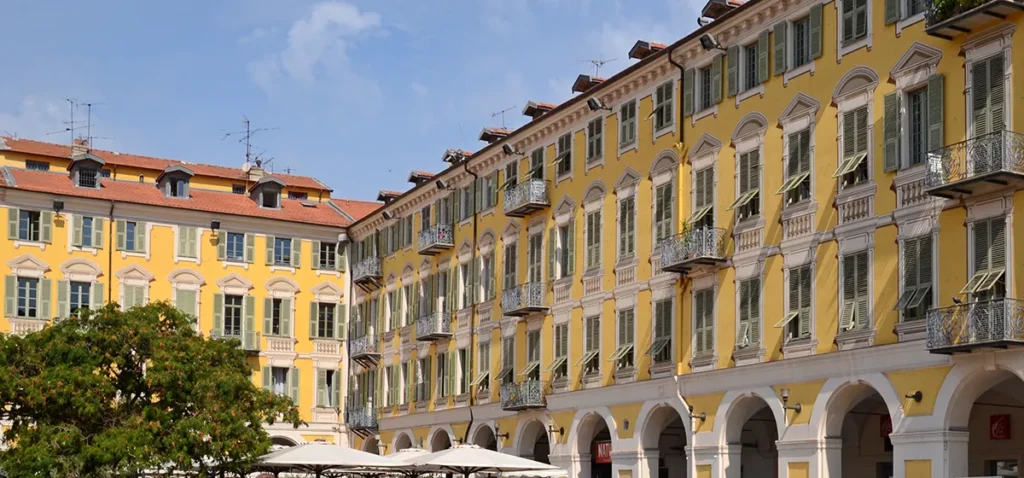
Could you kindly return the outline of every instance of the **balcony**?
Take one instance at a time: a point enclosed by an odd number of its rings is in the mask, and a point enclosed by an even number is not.
[[[350,340],[350,358],[360,364],[366,366],[374,365],[379,361],[381,356],[377,339],[374,335],[367,335]]]
[[[725,230],[720,228],[697,228],[677,235],[667,239],[659,244],[660,252],[660,262],[662,270],[670,272],[686,273],[698,266],[714,266],[725,262]]]
[[[544,180],[538,179],[530,179],[511,188],[506,189],[504,195],[504,211],[506,216],[515,217],[524,217],[534,212],[550,207],[547,184]]]
[[[349,406],[346,411],[346,423],[348,428],[358,435],[363,436],[370,436],[375,435],[378,429],[378,423],[376,414],[372,406]]]
[[[1007,16],[1024,8],[1024,4],[1018,1],[1010,0],[932,0],[925,14],[926,18],[926,33],[936,37],[951,40],[959,35],[971,33],[980,27],[986,26],[994,20],[1005,20]]]
[[[1024,135],[1009,131],[1001,131],[983,135],[929,152],[926,180],[927,192],[932,195],[949,199],[988,193],[996,190],[1021,187],[1024,183]]]
[[[543,304],[544,296],[544,284],[539,282],[531,282],[507,289],[503,291],[501,301],[502,313],[507,316],[523,316],[538,312],[546,312],[549,307]]]
[[[380,257],[367,257],[356,264],[353,268],[352,276],[354,284],[366,292],[370,292],[380,288],[382,284],[382,270]]]
[[[501,386],[500,391],[501,409],[508,411],[515,411],[540,408],[546,408],[546,403],[543,392],[543,382],[536,380],[527,380],[520,383],[506,383]]]
[[[451,224],[437,224],[425,230],[421,231],[418,237],[418,250],[420,254],[427,255],[435,255],[454,247],[453,228]]]
[[[1003,348],[1024,346],[1024,301],[1007,298],[976,302],[929,310],[927,316],[927,347],[930,352],[942,354],[967,353],[988,348]]]
[[[450,338],[452,334],[450,315],[446,312],[430,312],[425,315],[417,319],[416,324],[417,340],[422,341],[429,341]]]

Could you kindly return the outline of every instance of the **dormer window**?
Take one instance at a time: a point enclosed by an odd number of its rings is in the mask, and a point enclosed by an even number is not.
[[[186,199],[190,198],[189,189],[190,180],[193,175],[192,171],[186,167],[181,165],[174,165],[166,168],[157,178],[157,187],[164,193],[165,197],[172,198]]]
[[[272,176],[265,176],[261,178],[249,188],[250,198],[262,208],[273,209],[277,209],[281,207],[281,196],[285,183],[281,180]]]
[[[75,187],[83,188],[98,189],[100,186],[100,170],[104,165],[104,160],[89,153],[76,155],[68,166],[68,170],[73,183]]]
[[[94,188],[98,187],[98,170],[90,168],[82,168],[78,170],[77,185],[78,187],[87,188]]]
[[[279,195],[271,193],[265,192],[262,195],[262,202],[261,206],[265,208],[275,208],[275,209],[279,207]]]

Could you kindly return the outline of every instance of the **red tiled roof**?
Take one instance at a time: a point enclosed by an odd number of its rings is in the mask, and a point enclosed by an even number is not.
[[[384,205],[379,202],[366,201],[347,199],[331,199],[332,203],[355,221],[357,221],[370,214]]]
[[[580,74],[577,78],[572,86],[572,92],[577,93],[584,92],[597,85],[603,83],[606,79],[599,77],[592,77],[589,75]]]
[[[242,216],[257,217],[277,220],[343,227],[353,223],[328,204],[281,198],[281,209],[267,209],[259,207],[248,195],[190,188],[190,199],[167,198],[153,183],[146,183],[101,179],[101,189],[75,188],[68,174],[20,169],[0,168],[0,178],[9,173],[14,180],[13,184],[2,184],[3,187],[65,196],[117,201],[121,202]]]
[[[666,48],[666,45],[659,43],[642,40],[638,40],[630,50],[628,54],[629,58],[634,59],[643,59],[650,55]]]
[[[247,174],[236,168],[205,164],[192,163],[183,161],[112,152],[94,149],[90,149],[89,153],[101,158],[109,165],[126,166],[161,171],[172,165],[185,165],[197,175],[223,178],[243,181],[247,180]],[[72,150],[71,146],[10,137],[0,137],[1,141],[6,144],[8,150],[22,153],[68,159],[72,158]],[[271,175],[282,180],[289,186],[311,189],[321,191],[332,191],[329,187],[312,177],[275,173]]]
[[[431,178],[436,174],[434,173],[428,172],[420,170],[413,170],[410,174],[414,176],[418,176],[427,178]]]

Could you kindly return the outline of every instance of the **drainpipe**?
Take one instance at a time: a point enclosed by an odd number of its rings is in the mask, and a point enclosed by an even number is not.
[[[113,277],[112,265],[114,253],[114,237],[116,233],[114,215],[115,201],[111,200],[110,204],[108,224],[108,244],[107,248],[108,254],[108,262],[107,293],[107,302],[113,302],[112,291]]]
[[[472,240],[470,264],[472,265],[476,254],[478,221],[479,211],[475,210],[475,201],[481,191],[478,191],[479,183],[479,175],[468,168],[468,158],[463,161],[464,170],[474,178],[473,187],[474,213],[472,219]],[[467,369],[473,371],[473,357],[475,348],[473,344],[473,340],[475,328],[476,298],[474,294],[474,299],[471,305],[470,319],[470,344],[467,354]],[[468,404],[470,419],[463,437],[463,444],[467,444],[470,431],[474,421],[473,413],[474,397],[472,390],[469,390]],[[471,271],[474,275],[477,271]],[[475,282],[473,286],[478,286]]]
[[[684,95],[683,91],[686,86],[684,82],[684,66],[681,64],[675,61],[672,55],[678,47],[669,50],[668,57],[669,62],[679,70],[680,78],[680,94],[678,95],[679,99],[679,112],[677,120],[677,135],[680,143],[684,143],[683,114],[683,99]],[[681,150],[680,155],[681,157],[683,153]]]

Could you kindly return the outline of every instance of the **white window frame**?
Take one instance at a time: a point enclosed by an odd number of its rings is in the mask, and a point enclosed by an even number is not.
[[[764,167],[765,161],[763,139],[763,130],[757,133],[751,134],[745,137],[735,140],[734,169],[734,190],[736,193],[734,200],[739,198],[741,185],[741,156],[748,153],[756,151],[758,156],[758,177],[759,191],[757,195],[758,207],[758,214],[755,216],[747,216],[740,218],[740,208],[736,208],[732,212],[736,218],[736,222],[759,221],[764,218]],[[717,185],[717,177],[715,182]]]
[[[616,202],[616,230],[617,234],[615,242],[615,247],[617,262],[622,262],[626,260],[632,260],[638,257],[637,223],[638,215],[638,207],[635,192],[636,187],[635,185],[616,192],[618,199]],[[632,240],[633,244],[633,251],[624,255],[619,242],[624,236],[622,208],[624,203],[629,200],[632,200],[632,218],[633,236]]]
[[[837,268],[838,274],[837,287],[838,291],[837,300],[837,317],[839,321],[837,334],[839,335],[869,332],[874,335],[874,275],[875,271],[874,256],[874,246],[859,242],[857,247],[846,247],[840,246]],[[842,322],[842,315],[844,304],[844,290],[845,284],[843,278],[845,273],[844,262],[844,256],[858,254],[864,251],[867,255],[868,268],[867,275],[867,304],[868,316],[864,328],[860,330],[854,329],[844,330]],[[873,237],[869,240],[873,243]],[[813,277],[817,275],[812,272]],[[853,241],[843,241],[849,243]]]
[[[630,150],[638,151],[639,127],[639,100],[634,97],[632,98],[627,98],[616,107],[615,112],[618,122],[617,148],[619,156]],[[632,103],[633,113],[633,118],[629,121],[633,123],[634,135],[633,140],[627,143],[622,143],[623,134],[623,130],[626,123],[622,119],[622,109]]]
[[[843,151],[845,114],[864,106],[867,108],[867,147],[866,156],[863,161],[867,164],[867,179],[862,183],[843,188],[841,184],[843,180],[842,176],[835,178],[837,190],[836,197],[836,202],[843,202],[853,197],[860,197],[866,189],[872,189],[877,186],[874,179],[875,171],[875,126],[876,122],[873,99],[877,84],[864,90],[838,100],[837,105],[837,154],[837,168],[843,163]]]
[[[695,124],[697,120],[713,114],[716,118],[718,114],[718,104],[714,102],[713,93],[713,87],[711,93],[712,97],[710,100],[712,104],[702,107],[701,100],[701,89],[703,85],[701,78],[701,70],[708,69],[712,76],[713,63],[714,55],[709,55],[706,60],[700,64],[694,66],[693,97],[693,106],[694,112],[691,118],[691,123]]]
[[[670,332],[668,344],[666,346],[669,350],[669,360],[660,363],[654,362],[654,357],[650,356],[650,361],[652,368],[656,368],[660,365],[666,366],[670,365],[673,371],[677,360],[675,350],[675,339],[678,331],[677,326],[677,317],[678,307],[676,299],[675,289],[674,285],[671,287],[663,287],[658,289],[652,290],[651,297],[651,345],[657,340],[656,319],[656,303],[667,300],[669,302],[670,311],[669,326]]]
[[[691,350],[693,350],[693,356],[696,357],[698,352],[696,348],[697,315],[696,302],[697,293],[710,292],[712,299],[716,301],[717,297],[717,288],[712,282],[711,286],[697,288],[695,285],[691,293],[691,329],[693,332],[691,335]],[[712,324],[712,332],[713,342],[709,350],[700,355],[702,357],[715,357],[717,363],[718,317],[717,319],[718,310],[717,303],[713,303],[711,316]]]
[[[585,162],[588,170],[599,165],[604,164],[604,158],[606,154],[607,132],[605,131],[606,127],[606,117],[602,114],[586,122],[584,130],[587,141],[586,156]],[[600,144],[600,154],[591,155],[591,143],[594,139],[591,134],[591,124],[596,124],[600,125],[601,130],[596,139]]]
[[[870,51],[873,45],[874,4],[875,2],[871,0],[866,1],[867,13],[866,11],[867,31],[865,37],[855,41],[848,45],[843,45],[843,3],[856,0],[835,0],[835,6],[837,58],[837,62],[841,62],[843,56],[848,55],[857,50],[862,48],[866,48]],[[869,124],[873,123],[872,118],[869,114]]]
[[[672,112],[672,120],[666,124],[659,130],[656,126],[656,118],[652,116],[651,121],[653,136],[653,140],[670,133],[674,133],[674,123],[679,120],[678,116],[679,112],[677,109],[679,91],[678,90],[678,85],[674,79],[670,79],[655,86],[651,94],[652,100],[652,110],[658,107],[657,89],[667,84],[671,83],[672,98],[668,102]],[[639,115],[639,101],[636,108]],[[710,68],[711,63],[709,59],[707,66]],[[638,123],[637,133],[639,137],[639,125]]]
[[[790,345],[790,342],[798,343],[803,340],[814,340],[816,328],[816,315],[815,311],[816,307],[815,291],[816,269],[816,261],[812,259],[809,263],[787,265],[784,269],[784,309],[787,315],[793,311],[793,305],[790,301],[790,277],[793,270],[805,267],[809,267],[811,276],[809,293],[811,298],[809,325],[807,339],[802,339],[799,337],[790,337],[787,324],[782,327],[783,346],[784,350]]]
[[[1012,74],[1012,43],[1013,25],[1005,24],[975,41],[965,42],[962,48],[965,58],[965,98],[964,105],[968,139],[973,137],[974,126],[973,111],[973,68],[975,63],[986,60],[999,53],[1003,54],[1004,62],[1004,129],[1011,129],[1011,122],[1013,117],[1012,102],[1013,93]]]
[[[814,74],[816,70],[817,59],[812,57],[807,63],[796,67],[792,66],[795,62],[795,43],[796,35],[794,25],[797,21],[807,19],[808,23],[808,31],[810,28],[810,11],[806,9],[796,10],[785,19],[786,25],[786,70],[783,74],[783,86],[787,85],[793,79],[807,73]],[[822,21],[824,30],[824,18]],[[823,30],[822,35],[825,34]]]
[[[899,293],[897,300],[904,296],[906,283],[905,276],[905,253],[907,241],[917,241],[927,236],[931,236],[931,267],[932,275],[929,279],[932,289],[932,297],[927,308],[931,309],[938,306],[938,281],[936,280],[938,276],[938,234],[933,232],[911,237],[899,238],[899,260],[898,267]],[[898,310],[899,318],[901,323],[906,321],[904,310]],[[973,248],[968,252],[969,261],[973,262]],[[973,231],[971,231],[968,241],[973,244]],[[917,321],[924,322],[926,318],[921,316]],[[922,282],[919,278],[918,283]]]
[[[678,207],[678,195],[676,179],[676,175],[674,170],[660,173],[652,177],[651,202],[651,230],[650,228],[652,252],[657,253],[657,241],[656,226],[657,208],[656,195],[657,189],[667,184],[671,193],[671,206],[668,220],[670,221],[671,233],[668,238],[677,233],[678,229],[676,225],[678,220],[677,205]]]

